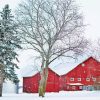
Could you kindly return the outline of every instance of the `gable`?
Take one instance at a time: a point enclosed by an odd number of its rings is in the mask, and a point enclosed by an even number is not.
[[[92,57],[90,57],[84,61],[77,66],[66,74],[66,75],[71,76],[76,76],[81,77],[84,76],[82,77],[89,76],[92,72],[92,76],[95,76],[97,71],[100,70],[100,63]]]

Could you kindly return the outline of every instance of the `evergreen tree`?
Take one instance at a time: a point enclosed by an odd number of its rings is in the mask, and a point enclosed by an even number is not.
[[[16,52],[18,50],[16,49],[21,49],[20,43],[21,43],[19,36],[18,38],[17,28],[18,28],[16,24],[15,23],[14,18],[11,13],[11,9],[9,9],[9,5],[5,5],[5,7],[4,7],[2,12],[0,14],[1,14],[0,27],[0,62],[3,66],[3,68],[2,72],[4,77],[2,78],[5,79],[9,79],[14,82],[18,82],[18,78],[16,74],[15,73],[15,69],[18,68],[17,64],[14,63],[14,59],[16,59],[18,62],[17,56],[18,56]]]

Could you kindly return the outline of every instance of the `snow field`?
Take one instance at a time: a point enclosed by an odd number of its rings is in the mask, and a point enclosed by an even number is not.
[[[33,93],[35,94],[30,93],[32,94],[23,93],[17,94],[3,94],[3,97],[0,98],[0,100],[100,100],[100,91],[74,91],[76,92],[72,91],[68,92],[70,91],[62,91],[58,93],[46,93],[46,94],[44,98],[40,97],[38,97],[38,93]]]

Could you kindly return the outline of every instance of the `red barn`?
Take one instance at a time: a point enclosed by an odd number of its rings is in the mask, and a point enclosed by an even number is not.
[[[100,62],[99,62],[92,57],[89,58],[83,62],[81,63],[73,69],[66,74],[61,76],[60,77],[60,84],[64,84],[60,86],[60,90],[64,90],[68,91],[72,90],[73,91],[86,89],[84,90],[91,90],[93,89],[93,85],[96,80],[96,77],[100,76],[100,72],[98,72],[98,70],[100,71]]]
[[[99,62],[95,59],[92,57],[90,57],[84,61],[83,60],[81,64],[77,63],[72,66],[67,64],[65,67],[61,67],[61,66],[55,70],[57,71],[58,74],[57,74],[52,70],[49,68],[48,69],[48,77],[46,89],[46,92],[58,92],[62,90],[69,91],[87,90],[92,90],[94,89],[93,85],[94,85],[95,82],[96,84],[97,77],[100,77],[100,62]],[[23,77],[23,92],[32,93],[36,93],[38,92],[38,88],[40,79],[40,75],[39,72],[34,74],[33,74],[27,77]],[[58,72],[60,71],[65,73],[67,74],[62,75],[62,72],[60,75]],[[68,66],[69,68],[71,70],[68,70]]]
[[[39,71],[38,73],[29,77],[23,77],[23,92],[32,93],[37,93],[38,91],[38,89],[40,77]],[[59,75],[58,75],[53,71],[49,68],[48,69],[48,80],[47,81],[46,92],[59,92]]]

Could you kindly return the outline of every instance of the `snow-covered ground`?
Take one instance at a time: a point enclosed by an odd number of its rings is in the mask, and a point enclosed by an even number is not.
[[[38,94],[37,93],[35,94],[19,93],[21,94],[3,94],[3,97],[0,98],[0,100],[100,100],[100,91],[77,91],[73,92],[75,91],[71,92],[72,91],[68,92],[70,91],[65,92],[67,91],[62,91],[58,93],[46,93],[45,97],[43,99],[42,97],[38,97]]]

